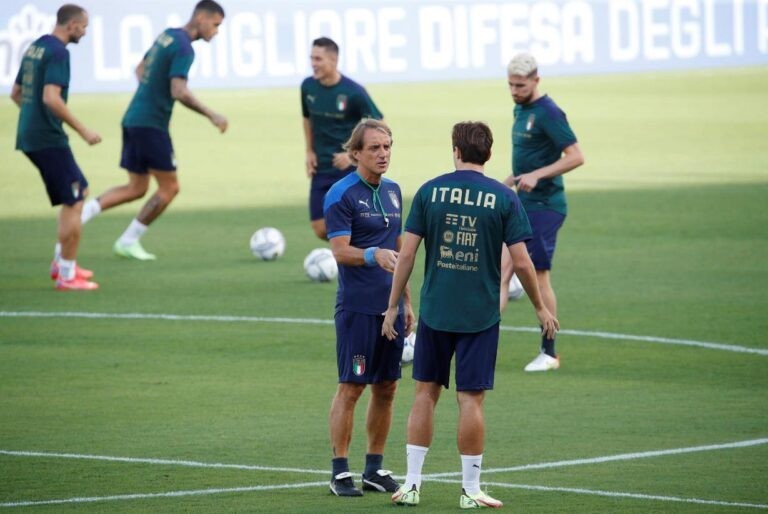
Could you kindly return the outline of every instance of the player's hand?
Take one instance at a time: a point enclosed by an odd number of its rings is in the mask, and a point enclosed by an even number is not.
[[[305,161],[306,169],[307,176],[311,178],[311,177],[315,175],[317,170],[317,159],[316,155],[314,151],[310,151],[306,153],[306,157]]]
[[[383,313],[384,317],[381,334],[389,340],[391,341],[395,339],[398,333],[394,328],[394,323],[397,317],[398,311],[398,306],[393,306],[395,307],[390,307]]]
[[[557,332],[560,328],[559,321],[545,308],[536,311],[537,316],[542,329],[541,335],[549,339],[554,339]]]
[[[332,162],[334,167],[340,170],[345,170],[351,166],[352,162],[349,156],[346,152],[342,152],[333,154],[333,160]]]
[[[393,273],[396,265],[397,261],[398,252],[392,250],[380,248],[376,250],[374,256],[376,261],[381,268],[388,272]]]
[[[97,133],[87,128],[83,128],[82,132],[80,134],[83,140],[87,142],[91,146],[99,143],[102,141],[101,136]]]
[[[217,127],[220,131],[220,133],[225,133],[228,127],[228,122],[227,118],[220,114],[216,113],[212,113],[210,119],[211,123]]]
[[[535,188],[539,180],[531,173],[527,173],[522,175],[515,177],[514,178],[518,191],[522,191],[529,192]]]

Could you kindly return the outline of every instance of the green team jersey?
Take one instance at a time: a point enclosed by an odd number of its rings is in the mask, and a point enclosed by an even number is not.
[[[70,76],[70,66],[69,53],[64,43],[53,35],[45,35],[34,41],[24,54],[15,82],[22,87],[22,97],[17,128],[16,149],[26,152],[31,152],[47,148],[68,147],[68,137],[63,129],[61,120],[55,116],[43,102],[44,85],[51,84],[61,86],[61,98],[66,103],[68,99],[68,91]]]
[[[325,86],[312,77],[305,78],[301,86],[301,103],[303,117],[310,119],[312,142],[312,149],[317,157],[317,173],[339,172],[332,164],[333,154],[343,152],[342,145],[346,142],[357,123],[364,118],[382,119],[384,117],[366,91],[361,85],[342,75],[341,80],[333,86]]]
[[[514,111],[514,120],[512,130],[513,153],[512,158],[512,170],[516,177],[551,164],[560,159],[565,148],[577,142],[576,137],[570,127],[565,114],[548,96],[546,95],[527,105],[516,105]],[[539,180],[536,187],[530,192],[519,191],[520,200],[527,211],[542,210],[554,210],[566,216],[567,206],[562,175],[552,178]]]
[[[180,28],[169,28],[160,34],[144,58],[144,70],[137,90],[122,120],[122,127],[149,127],[168,131],[174,100],[171,95],[171,78],[178,77],[186,79],[190,68],[194,60],[194,52],[189,35],[186,31]]]
[[[443,331],[470,333],[485,330],[500,321],[499,302],[501,271],[501,252],[503,247],[530,239],[531,229],[527,216],[514,191],[497,181],[475,171],[459,170],[438,177],[424,184],[416,193],[404,229],[423,238],[426,250],[424,279],[420,299],[420,316],[430,328]]]

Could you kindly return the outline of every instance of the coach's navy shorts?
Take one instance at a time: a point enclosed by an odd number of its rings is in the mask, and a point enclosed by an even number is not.
[[[148,127],[123,127],[123,142],[120,166],[128,171],[141,174],[147,174],[149,169],[159,171],[176,171],[176,163],[172,143],[169,133],[159,129]]]
[[[393,342],[381,335],[383,316],[339,310],[335,316],[337,340],[337,359],[339,383],[356,383],[371,384],[401,379],[401,361],[403,349],[404,317],[401,313],[394,324],[399,335]]]
[[[413,378],[418,381],[442,384],[445,388],[449,388],[451,361],[455,352],[456,357],[456,373],[455,382],[457,391],[493,390],[496,359],[499,335],[499,323],[479,332],[469,333],[446,332],[432,329],[421,318],[418,323],[413,364]]]
[[[565,216],[558,212],[550,210],[539,210],[535,211],[527,212],[532,231],[532,238],[526,242],[528,252],[536,270],[550,270],[552,267],[552,261],[555,250],[557,234],[564,222]]]
[[[74,159],[71,149],[67,147],[48,148],[24,153],[38,169],[47,191],[52,206],[63,204],[71,206],[83,200],[88,183],[81,170]]]
[[[309,203],[310,220],[314,221],[320,219],[324,218],[323,206],[324,202],[324,198],[327,192],[335,182],[345,177],[356,168],[352,167],[344,171],[337,171],[326,173],[317,173],[312,176],[311,183]]]

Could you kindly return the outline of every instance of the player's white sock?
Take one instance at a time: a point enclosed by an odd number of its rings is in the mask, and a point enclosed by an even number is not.
[[[430,448],[416,445],[406,444],[407,458],[407,474],[405,484],[409,490],[410,490],[414,484],[419,491],[422,480],[422,469],[428,449]]]
[[[148,226],[143,224],[134,218],[126,230],[119,239],[119,243],[125,246],[129,246],[137,242],[143,235],[147,231]]]
[[[75,275],[76,260],[67,260],[59,257],[59,279],[64,280],[70,280],[74,279]]]
[[[479,493],[481,491],[480,486],[480,477],[483,454],[478,455],[461,455],[462,467],[462,486],[467,494],[472,495]]]
[[[102,210],[101,206],[97,199],[93,198],[85,202],[81,214],[81,224],[85,224],[94,217],[99,214]]]
[[[52,260],[57,261],[60,259],[62,247],[60,242],[55,243],[54,256]]]

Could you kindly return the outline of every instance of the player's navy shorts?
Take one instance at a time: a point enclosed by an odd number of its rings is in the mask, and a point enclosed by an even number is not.
[[[339,310],[335,316],[337,340],[337,359],[339,383],[354,383],[371,384],[401,379],[401,361],[403,349],[404,319],[403,314],[399,314],[394,326],[399,335],[391,341],[381,334],[383,316]]]
[[[38,169],[47,191],[52,206],[63,204],[71,206],[84,199],[88,183],[81,170],[74,159],[71,149],[67,147],[48,148],[24,153]]]
[[[159,129],[148,127],[123,127],[123,142],[120,166],[128,171],[141,174],[147,174],[149,169],[159,171],[176,171],[176,163],[171,139],[169,133]]]
[[[558,212],[550,210],[539,210],[535,211],[527,212],[532,231],[532,238],[526,242],[528,252],[536,270],[550,270],[552,267],[552,262],[555,250],[557,234],[564,222],[565,216]]]
[[[327,192],[335,182],[345,177],[356,168],[352,167],[344,171],[336,171],[325,173],[317,173],[312,176],[311,183],[309,203],[310,219],[313,221],[324,218],[323,206],[324,202],[324,198]]]
[[[476,391],[493,389],[499,333],[499,322],[481,332],[467,333],[448,332],[431,329],[421,318],[418,323],[414,355],[412,376],[415,380],[442,384],[445,388],[449,388],[451,363],[454,353],[456,357],[455,372],[456,391]]]

